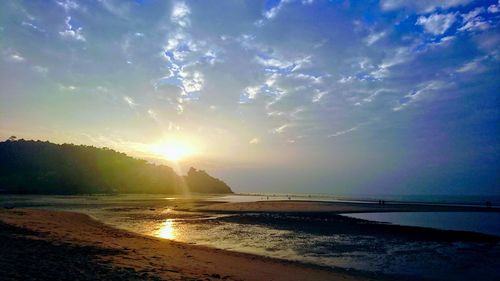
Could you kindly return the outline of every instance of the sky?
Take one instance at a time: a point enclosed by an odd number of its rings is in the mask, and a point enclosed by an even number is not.
[[[260,1],[49,0],[45,1],[0,1],[0,139],[14,135],[20,138],[108,147],[158,163],[170,164],[182,170],[195,166],[225,180],[236,192],[287,192],[345,194],[434,194],[471,195],[500,194],[500,2],[463,0],[405,0],[355,1],[286,0]],[[171,149],[183,155],[173,162],[168,160]]]

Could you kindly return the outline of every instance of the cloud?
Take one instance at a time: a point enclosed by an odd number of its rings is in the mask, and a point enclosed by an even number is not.
[[[298,70],[306,66],[311,64],[311,56],[305,56],[289,61],[284,59],[280,59],[272,56],[263,52],[259,52],[259,53],[255,58],[256,62],[264,66],[266,71],[271,72],[290,73]]]
[[[149,117],[156,121],[158,121],[158,117],[157,113],[153,110],[152,109],[148,109],[147,113]]]
[[[178,26],[174,31],[170,33],[166,42],[163,47],[163,51],[160,55],[166,63],[167,74],[157,80],[154,84],[156,91],[164,85],[171,85],[179,88],[181,97],[177,97],[176,101],[170,103],[176,106],[176,109],[179,114],[184,112],[184,107],[181,103],[198,100],[200,91],[203,89],[205,82],[205,76],[199,68],[204,65],[209,65],[213,66],[218,60],[217,47],[204,40],[194,40],[186,28],[190,25],[190,19],[191,9],[183,2],[174,2],[170,16],[171,22]]]
[[[484,70],[484,68],[481,64],[482,59],[480,57],[479,59],[475,59],[469,62],[465,63],[459,68],[456,71],[456,72],[461,73],[480,72],[483,70]]]
[[[10,61],[17,62],[24,62],[26,59],[20,54],[16,52],[14,52],[8,56],[8,58]]]
[[[137,105],[134,100],[130,97],[128,96],[124,96],[123,99],[131,108],[134,108],[136,105],[137,107]]]
[[[175,2],[173,6],[170,19],[171,19],[171,21],[181,26],[182,27],[186,27],[190,25],[190,21],[189,17],[188,17],[191,12],[190,8],[183,2]]]
[[[264,9],[262,13],[263,18],[256,21],[255,24],[256,26],[261,27],[268,21],[269,21],[277,17],[277,16],[284,7],[288,4],[289,4],[296,1],[292,0],[277,0],[275,1],[267,1],[266,0]],[[310,5],[314,3],[314,0],[302,0],[299,4],[306,5]]]
[[[75,10],[79,8],[80,6],[74,1],[70,0],[66,0],[64,1],[56,1],[57,4],[61,7],[67,12],[71,10]]]
[[[394,111],[399,111],[405,108],[409,105],[421,99],[426,93],[444,89],[444,88],[448,86],[445,82],[437,80],[433,80],[421,84],[418,86],[419,90],[414,90],[409,93],[399,100],[399,105],[393,108]]]
[[[441,14],[436,13],[429,16],[420,16],[417,20],[416,24],[424,27],[425,31],[434,35],[439,35],[443,34],[455,23],[456,17],[455,13]]]
[[[416,55],[415,46],[406,46],[404,47],[399,47],[393,48],[390,55],[383,59],[383,61],[375,67],[375,69],[369,72],[368,76],[376,80],[382,80],[390,76],[390,69],[396,66],[409,62]],[[349,77],[344,79],[344,83],[357,79],[354,77]]]
[[[68,85],[58,84],[60,90],[63,91],[70,91],[70,92],[74,91],[78,89],[79,88],[73,85]]]
[[[323,97],[327,94],[329,93],[326,91],[321,91],[317,89],[315,89],[315,93],[312,99],[313,104],[314,103],[316,103],[320,102]]]
[[[358,125],[351,128],[344,130],[335,132],[326,136],[329,138],[336,137],[347,134],[354,131],[358,130],[359,126],[360,125]]]
[[[462,31],[468,31],[485,30],[490,28],[490,25],[486,19],[481,16],[482,13],[483,15],[486,11],[487,10],[483,7],[479,7],[467,13],[462,15],[463,20],[464,24],[457,30],[464,32]]]
[[[98,0],[98,1],[104,8],[106,10],[110,13],[120,18],[126,19],[129,17],[130,9],[130,2],[126,1],[118,0]]]
[[[249,142],[249,144],[254,145],[256,145],[260,143],[260,139],[256,137],[254,138],[252,138]]]
[[[36,65],[32,67],[33,70],[38,73],[42,74],[46,74],[48,73],[48,69],[47,67],[43,67],[38,65]]]
[[[66,29],[64,30],[59,32],[60,35],[65,38],[70,38],[79,41],[85,42],[87,40],[86,39],[82,33],[83,29],[82,27],[79,27],[75,29],[71,24],[71,18],[72,17],[68,16],[65,21]]]
[[[192,93],[201,91],[203,87],[204,83],[204,77],[202,73],[197,71],[192,72],[182,71],[178,75],[183,79],[181,80],[182,86],[182,91],[183,89],[182,95],[188,95]]]
[[[44,30],[40,28],[36,25],[30,22],[24,21],[22,21],[21,24],[22,26],[27,27],[35,31],[44,32],[45,32]]]
[[[260,89],[260,87],[247,87],[244,89],[244,93],[245,97],[251,100],[255,99],[256,98],[258,93]]]
[[[490,13],[496,13],[500,12],[500,0],[499,0],[497,4],[493,4],[488,7],[487,11]]]
[[[287,128],[291,127],[291,124],[286,124],[282,125],[278,127],[273,129],[272,132],[275,133],[280,134],[284,133],[284,132]]]
[[[490,28],[490,24],[480,18],[474,18],[473,20],[469,21],[463,26],[459,28],[459,31],[469,31],[482,30],[486,30]]]
[[[370,46],[372,45],[385,36],[386,34],[383,30],[382,32],[374,33],[372,33],[365,38],[365,40],[364,40],[367,45]]]
[[[383,10],[388,10],[388,11],[400,9],[407,9],[421,13],[429,13],[439,8],[446,9],[454,7],[463,6],[473,1],[471,0],[421,0],[417,1],[411,0],[381,0],[380,4]]]

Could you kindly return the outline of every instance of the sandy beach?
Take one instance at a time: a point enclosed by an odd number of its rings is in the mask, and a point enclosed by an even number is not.
[[[287,213],[332,213],[336,214],[345,213],[387,212],[500,212],[500,208],[486,208],[478,206],[451,206],[432,204],[412,204],[398,203],[382,204],[371,203],[331,202],[309,201],[299,201],[295,200],[289,201],[276,201],[271,200],[267,201],[210,204],[193,208],[190,210],[202,211],[235,213],[240,212],[264,212]]]
[[[6,280],[56,280],[62,276],[66,279],[71,276],[81,280],[103,279],[112,280],[376,280],[368,277],[345,272],[338,272],[323,268],[247,254],[216,249],[145,236],[113,228],[80,213],[27,209],[15,209],[11,210],[1,209],[0,219],[2,230],[2,240],[7,242],[9,246],[2,255],[0,259]]]

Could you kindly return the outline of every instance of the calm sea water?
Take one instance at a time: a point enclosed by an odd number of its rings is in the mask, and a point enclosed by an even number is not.
[[[428,278],[443,280],[500,280],[500,246],[496,244],[485,244],[469,242],[453,242],[413,241],[396,237],[344,232],[336,228],[338,226],[316,221],[286,219],[278,217],[270,217],[263,214],[228,215],[174,211],[176,207],[186,204],[185,197],[154,195],[123,195],[119,196],[0,196],[0,205],[8,205],[76,211],[86,213],[99,220],[116,227],[147,235],[230,250],[250,253],[326,266],[401,276],[405,279],[412,277],[417,279]],[[398,224],[477,231],[498,235],[499,215],[490,213],[422,213],[382,214],[381,213],[348,215],[360,218]],[[238,195],[218,196],[196,196],[198,200],[240,202],[261,200],[267,197],[266,193],[249,196]],[[292,199],[335,201],[370,201],[370,199],[343,198],[308,195],[296,196]],[[288,195],[277,195],[271,199],[288,199]],[[446,202],[453,205],[457,202]]]
[[[500,213],[468,212],[387,212],[383,213],[371,213],[345,214],[345,216],[372,221],[388,223],[400,225],[426,227],[449,230],[470,231],[483,233],[500,236]]]

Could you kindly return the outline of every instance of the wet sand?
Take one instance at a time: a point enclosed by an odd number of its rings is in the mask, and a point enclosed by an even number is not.
[[[500,212],[500,208],[491,208],[468,206],[451,206],[432,204],[416,204],[394,203],[388,203],[383,205],[371,203],[330,202],[310,201],[273,201],[268,201],[247,202],[237,203],[219,203],[196,207],[190,210],[227,213],[250,212],[281,213],[332,213],[336,214],[345,213],[389,212]]]
[[[222,250],[145,236],[113,228],[90,218],[86,215],[78,213],[27,209],[15,209],[11,210],[1,209],[0,214],[0,226],[3,240],[9,245],[0,257],[0,263],[3,269],[2,274],[10,280],[51,280],[66,279],[91,280],[99,279],[104,280],[376,280],[356,273],[335,271],[319,267],[253,255]]]

